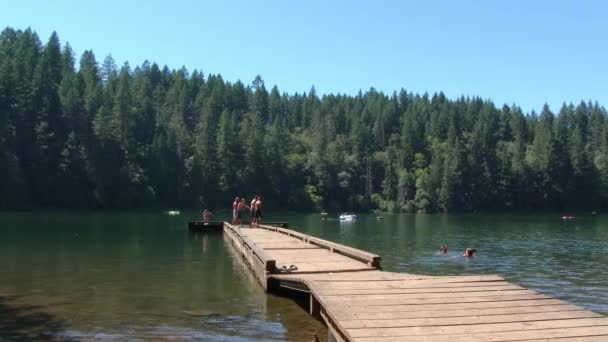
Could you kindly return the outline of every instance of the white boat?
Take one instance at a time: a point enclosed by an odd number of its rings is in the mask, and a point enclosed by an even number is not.
[[[357,219],[357,215],[353,214],[341,214],[339,217],[340,221],[347,221],[345,222],[352,221],[356,221]]]

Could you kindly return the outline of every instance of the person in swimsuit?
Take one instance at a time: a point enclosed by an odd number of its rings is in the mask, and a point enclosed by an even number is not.
[[[233,203],[232,220],[232,224],[236,224],[237,212],[238,206],[240,202],[240,201],[239,197],[235,197],[235,199]]]
[[[476,249],[474,248],[468,248],[465,250],[465,254],[464,252],[463,257],[473,257],[474,253],[476,253]]]
[[[255,218],[254,216],[256,226],[257,226],[258,228],[262,218],[262,203],[261,196],[258,196],[256,201],[255,204]]]
[[[255,205],[258,197],[256,194],[252,200],[250,204],[250,227],[254,227],[255,221]]]
[[[203,218],[203,222],[209,222],[209,220],[210,216],[214,216],[212,215],[214,214],[207,209],[204,209],[203,213],[202,214]]]
[[[241,198],[241,200],[237,207],[237,213],[236,224],[240,225],[242,221],[242,212],[245,208],[247,209],[251,209],[245,203],[245,198]]]
[[[440,249],[440,253],[442,254],[446,254],[448,251],[448,250],[447,246],[443,245],[442,245]]]

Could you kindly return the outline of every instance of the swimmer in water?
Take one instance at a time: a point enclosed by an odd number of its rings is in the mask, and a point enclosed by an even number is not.
[[[448,250],[447,246],[443,245],[440,248],[440,253],[443,254],[447,254]]]
[[[467,248],[464,254],[463,253],[463,257],[473,257],[473,254],[476,253],[476,249],[474,248]]]

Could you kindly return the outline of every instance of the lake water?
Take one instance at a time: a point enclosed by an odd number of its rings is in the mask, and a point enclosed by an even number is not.
[[[281,341],[307,341],[314,334],[327,335],[325,327],[292,299],[265,294],[221,233],[188,235],[187,221],[197,218],[197,214],[115,213],[76,214],[42,213],[0,213],[0,340],[120,340]],[[383,257],[382,267],[388,271],[438,275],[498,274],[515,283],[608,315],[608,216],[596,215],[578,216],[574,221],[562,221],[558,215],[432,215],[414,214],[384,215],[384,220],[377,221],[374,215],[364,215],[358,222],[340,223],[333,214],[323,221],[318,214],[268,213],[268,220],[289,222],[292,229],[376,253]],[[460,254],[468,247],[475,247],[479,253],[472,259],[462,258]],[[447,256],[437,253],[441,243],[450,247]],[[220,214],[216,219],[228,219]]]

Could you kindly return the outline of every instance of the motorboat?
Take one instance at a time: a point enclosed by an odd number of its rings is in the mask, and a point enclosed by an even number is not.
[[[348,214],[344,213],[346,214],[341,214],[339,217],[340,221],[348,222],[351,221],[356,221],[357,219],[357,215],[353,214]]]

